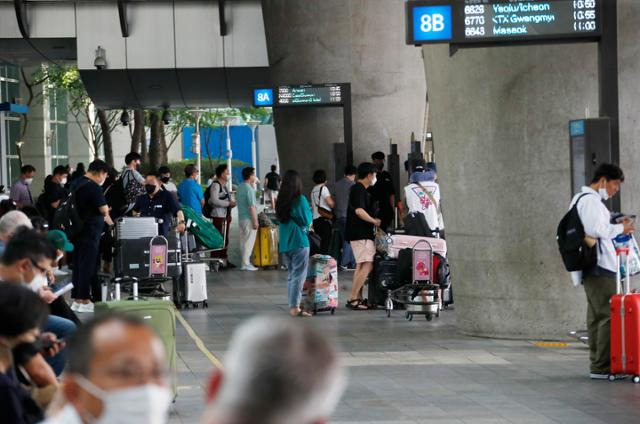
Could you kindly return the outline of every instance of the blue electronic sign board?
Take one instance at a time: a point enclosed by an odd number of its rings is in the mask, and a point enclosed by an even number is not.
[[[274,102],[273,89],[269,88],[262,88],[260,89],[254,89],[254,105],[257,107],[264,107],[273,106]]]
[[[416,41],[448,41],[452,39],[452,6],[448,5],[443,5],[439,6],[427,6],[415,7],[413,10],[413,39]]]

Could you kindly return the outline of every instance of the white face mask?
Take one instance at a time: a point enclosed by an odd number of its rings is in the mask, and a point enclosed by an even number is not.
[[[371,183],[372,186],[376,184],[377,180],[377,175],[376,177],[375,173]]]
[[[25,182],[27,185],[31,185],[34,179],[35,178],[27,178],[26,177]]]
[[[598,192],[603,201],[607,201],[609,199],[609,195],[606,189],[606,187],[604,188],[599,188]]]
[[[61,185],[65,185],[67,182],[67,177],[66,177],[62,179],[60,183]]]
[[[29,282],[25,283],[32,291],[37,292],[39,289],[48,285],[48,281],[45,275],[41,274],[36,274],[36,276]]]
[[[91,394],[101,400],[103,404],[101,416],[87,421],[97,424],[139,423],[144,424],[162,424],[167,422],[172,395],[168,388],[152,384],[137,386],[110,391],[106,391],[98,387],[92,382],[81,376],[75,376],[78,384]]]
[[[64,257],[64,254],[61,254],[57,256],[55,261],[56,263],[57,264],[58,264],[60,260]]]

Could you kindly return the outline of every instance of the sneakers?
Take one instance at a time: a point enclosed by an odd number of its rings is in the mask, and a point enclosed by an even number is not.
[[[243,271],[256,271],[260,269],[252,265],[242,265],[240,269]]]
[[[75,312],[82,313],[94,313],[94,304],[92,303],[88,303],[86,304],[78,304],[77,308],[75,311]]]
[[[74,301],[73,301],[71,305],[70,309],[75,312],[78,312],[78,307],[79,309],[80,304]]]
[[[609,374],[591,373],[590,372],[589,376],[591,379],[596,380],[608,380],[609,378]]]

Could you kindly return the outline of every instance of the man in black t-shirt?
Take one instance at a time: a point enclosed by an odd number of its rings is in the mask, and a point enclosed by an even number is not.
[[[387,232],[393,220],[394,216],[395,190],[391,175],[388,171],[384,170],[385,156],[383,152],[379,151],[372,154],[372,161],[377,171],[375,181],[368,190],[372,194],[374,202],[377,204],[377,210],[374,212],[381,221],[380,228]]]
[[[69,195],[64,187],[67,181],[68,171],[65,166],[60,165],[53,169],[52,175],[46,178],[43,192],[38,199],[37,204],[39,210],[43,215],[43,216],[49,223],[51,226],[54,213],[61,201],[62,201]]]
[[[145,181],[145,195],[139,196],[133,208],[134,216],[153,217],[157,219],[159,230],[159,234],[166,237],[169,232],[172,219],[175,215],[178,218],[177,231],[183,233],[185,229],[185,218],[178,202],[170,192],[165,190],[161,189],[161,183],[156,174],[147,174]]]
[[[89,166],[88,171],[85,176],[75,179],[70,189],[75,190],[75,198],[78,212],[83,222],[81,232],[73,241],[75,248],[73,258],[73,280],[74,286],[72,293],[73,303],[71,309],[77,312],[93,312],[93,304],[91,300],[91,286],[99,267],[99,240],[105,224],[112,226],[114,222],[110,219],[108,206],[101,187],[108,175],[109,166],[103,160],[95,160]],[[97,293],[92,293],[96,297]]]
[[[372,163],[365,162],[359,165],[357,171],[357,181],[350,190],[347,212],[346,237],[350,243],[356,260],[356,267],[353,278],[351,294],[346,307],[353,309],[368,309],[367,305],[363,302],[360,292],[373,267],[375,253],[374,234],[375,228],[380,226],[381,220],[372,217],[372,203],[371,196],[367,190],[375,179],[375,169]]]
[[[277,197],[279,190],[281,179],[280,175],[276,171],[276,165],[271,165],[271,171],[265,177],[265,202],[269,202],[271,204],[271,208],[275,211],[275,205]]]

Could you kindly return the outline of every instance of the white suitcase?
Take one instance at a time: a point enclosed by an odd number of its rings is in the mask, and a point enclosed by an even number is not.
[[[180,291],[182,292],[179,301],[180,304],[186,307],[190,305],[196,306],[201,303],[203,307],[207,307],[207,290],[206,279],[207,265],[203,262],[188,262],[183,264],[183,272],[182,281],[179,281],[178,284],[183,283],[184,284]]]
[[[145,237],[153,237],[158,235],[158,223],[154,217],[122,217],[117,220],[116,227],[116,240],[131,239],[137,239]]]

